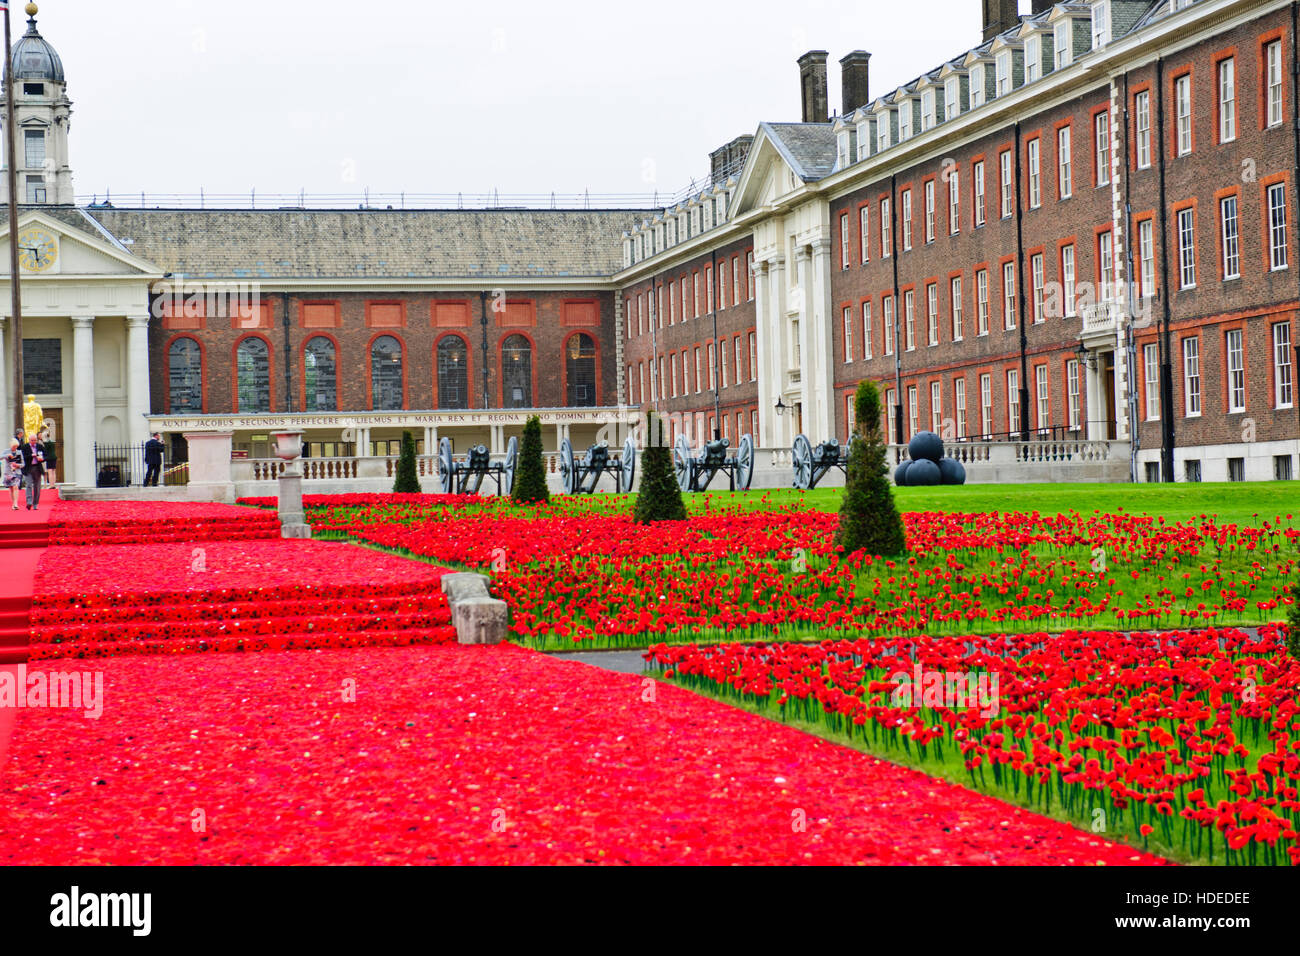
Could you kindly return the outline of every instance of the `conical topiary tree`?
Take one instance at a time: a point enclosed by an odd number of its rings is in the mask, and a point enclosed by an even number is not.
[[[670,447],[665,443],[663,421],[652,411],[647,416],[647,435],[646,446],[642,455],[642,477],[634,512],[634,522],[647,523],[664,520],[685,520],[686,511],[673,466]]]
[[[401,449],[397,467],[393,491],[397,493],[421,493],[421,488],[417,474],[416,447],[411,431],[404,431],[402,436]]]
[[[540,417],[530,415],[524,427],[518,462],[512,490],[512,499],[517,503],[536,503],[549,501],[549,492],[546,480],[542,443]]]
[[[845,493],[834,543],[841,554],[862,550],[874,555],[895,556],[905,553],[906,543],[902,521],[895,505],[887,476],[886,448],[881,433],[881,404],[878,389],[872,381],[862,381],[855,396],[856,440],[849,460]]]

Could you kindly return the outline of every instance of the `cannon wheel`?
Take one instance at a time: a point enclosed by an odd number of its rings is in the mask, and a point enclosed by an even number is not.
[[[510,496],[512,492],[518,460],[518,454],[519,444],[517,436],[512,436],[508,442],[503,470],[504,476],[503,486],[505,495]]]
[[[632,438],[628,436],[623,447],[620,472],[620,489],[624,494],[632,492],[635,477],[636,457],[636,447]]]
[[[692,453],[689,445],[684,435],[679,435],[673,449],[673,460],[679,486],[682,492],[692,491],[693,480]]]
[[[448,437],[443,437],[439,442],[438,464],[439,480],[442,493],[447,494],[452,493],[455,471],[451,442]]]
[[[740,438],[738,451],[736,455],[737,479],[736,483],[739,490],[748,490],[752,480],[754,468],[754,457],[753,442],[751,436],[747,434]]]
[[[560,468],[563,486],[565,494],[572,495],[577,484],[573,451],[570,440],[566,438],[561,441],[560,452]]]
[[[811,487],[812,471],[812,452],[811,445],[806,435],[802,434],[797,435],[793,443],[792,450],[793,472],[794,470],[793,485],[796,489],[807,490]]]

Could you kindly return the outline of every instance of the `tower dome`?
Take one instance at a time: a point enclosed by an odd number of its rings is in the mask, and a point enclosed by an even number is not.
[[[66,81],[61,59],[53,48],[41,35],[37,29],[35,17],[35,3],[28,4],[29,19],[27,32],[13,45],[12,52],[13,77],[17,80],[44,80],[62,84]]]

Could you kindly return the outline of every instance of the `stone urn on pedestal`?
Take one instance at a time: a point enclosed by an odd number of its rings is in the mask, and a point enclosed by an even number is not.
[[[302,502],[302,486],[303,474],[301,462],[303,430],[284,430],[272,432],[276,455],[285,462],[284,471],[278,476],[278,512],[281,523],[281,534],[283,538],[311,538],[311,528],[305,521]]]

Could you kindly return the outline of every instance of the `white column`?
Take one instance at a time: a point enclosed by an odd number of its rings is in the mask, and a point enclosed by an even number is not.
[[[1086,428],[1085,433],[1089,440],[1105,439],[1105,425],[1100,420],[1103,414],[1101,401],[1102,383],[1099,360],[1095,359],[1083,363],[1085,375]],[[1097,354],[1090,352],[1088,356],[1093,357]]]
[[[812,243],[811,283],[805,309],[807,329],[803,332],[806,347],[813,353],[805,358],[801,382],[803,387],[804,405],[811,417],[806,421],[806,430],[815,435],[814,444],[837,434],[834,422],[834,383],[833,334],[838,319],[830,301],[831,277],[831,241],[822,237]]]
[[[490,452],[495,455],[504,454],[505,448],[504,429],[504,425],[492,425],[490,428]]]
[[[771,381],[774,394],[779,397],[784,393],[786,367],[785,348],[785,302],[786,298],[784,258],[778,255],[769,262],[768,282],[770,313],[768,320],[768,340],[771,345],[766,370]],[[771,437],[770,447],[775,448],[789,447],[791,440],[789,434],[790,411],[771,419],[774,426]]]
[[[424,426],[424,452],[425,456],[437,454],[438,434],[437,426]]]
[[[768,354],[770,350],[767,327],[767,309],[768,291],[766,286],[768,265],[765,261],[755,261],[752,266],[755,292],[756,368],[759,422],[759,432],[753,439],[762,448],[771,447],[772,442],[775,395],[773,380],[765,373]]]
[[[0,438],[7,438],[12,434],[10,430],[13,424],[12,417],[8,415],[10,399],[7,381],[7,374],[10,361],[5,339],[8,331],[7,316],[0,316],[0,426]],[[6,440],[2,447],[7,451],[8,445]],[[63,436],[59,434],[58,439],[62,440]]]
[[[127,423],[126,432],[128,442],[134,446],[141,446],[148,438],[148,423],[146,417],[151,409],[148,340],[148,314],[127,316]]]
[[[71,442],[65,442],[64,454],[71,453],[74,484],[84,488],[95,487],[95,468],[94,443],[96,439],[97,413],[95,401],[93,315],[75,315],[71,318],[73,329],[73,377],[74,425]]]

